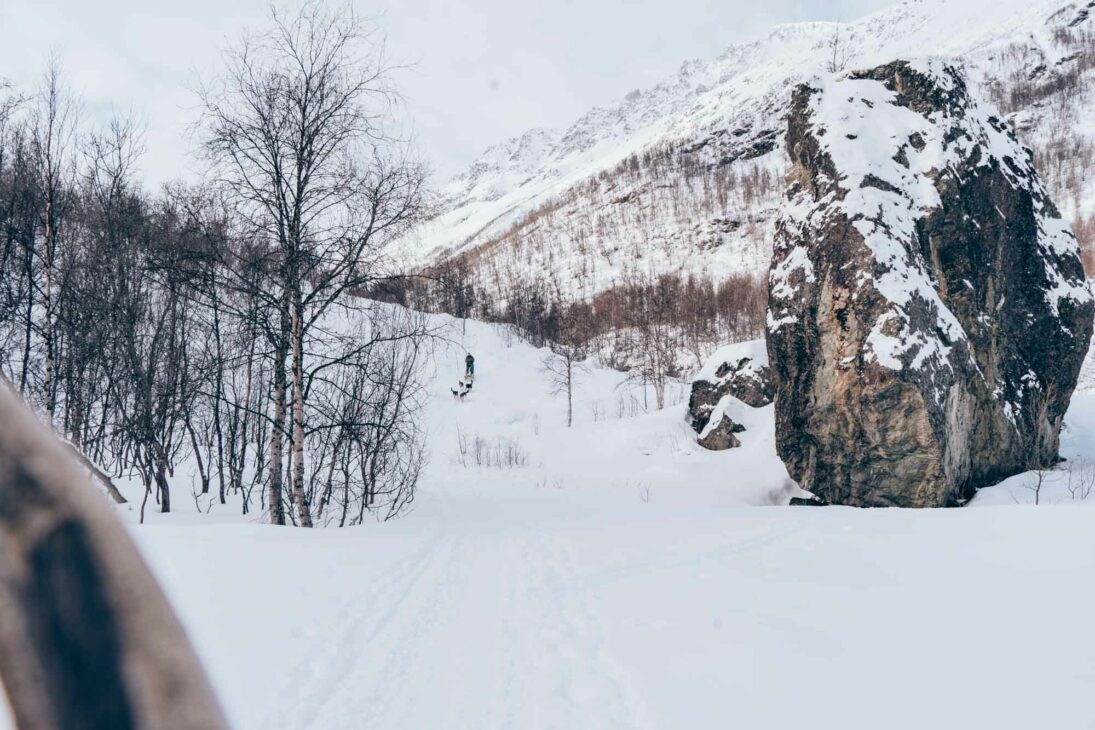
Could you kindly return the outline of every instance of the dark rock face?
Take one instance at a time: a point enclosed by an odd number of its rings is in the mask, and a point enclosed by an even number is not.
[[[702,433],[706,427],[715,408],[725,393],[720,392],[721,390],[717,384],[704,380],[698,380],[693,382],[689,401],[688,414],[691,427],[698,434]]]
[[[718,451],[741,447],[741,443],[735,435],[745,431],[745,427],[737,423],[728,414],[720,413],[718,424],[702,430],[697,443],[709,450]]]
[[[776,446],[793,479],[826,502],[851,505],[928,507],[961,504],[978,488],[1027,469],[1051,465],[1057,460],[1060,429],[1092,331],[1093,302],[1084,278],[1077,243],[1046,194],[1029,153],[992,109],[972,98],[957,70],[941,62],[898,62],[797,88],[785,140],[793,164],[777,234],[770,278],[768,351],[775,370]]]
[[[744,432],[744,428],[725,415],[720,416],[724,422],[715,427],[708,427],[723,397],[731,396],[754,408],[764,407],[772,403],[773,385],[771,370],[767,363],[767,353],[763,342],[759,340],[723,347],[710,358],[692,384],[688,413],[691,426],[701,436],[699,443],[709,449],[718,450],[737,447],[741,444],[732,434]]]

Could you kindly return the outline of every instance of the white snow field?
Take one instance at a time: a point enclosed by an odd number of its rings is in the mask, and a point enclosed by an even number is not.
[[[712,454],[694,445],[681,402],[661,412],[631,417],[619,373],[594,369],[583,378],[574,429],[565,429],[563,398],[549,394],[539,364],[542,353],[487,325],[469,322],[466,345],[477,357],[477,383],[467,402],[453,402],[447,389],[462,371],[460,344],[439,356],[434,398],[428,407],[432,462],[412,511],[397,520],[354,528],[305,530],[246,523],[229,511],[149,516],[148,524],[131,528],[194,639],[235,728],[257,729],[616,728],[1095,728],[1095,630],[1090,617],[1095,598],[1095,500],[1070,500],[1061,473],[1052,476],[1036,508],[1023,476],[981,493],[967,509],[926,511],[783,507],[791,492],[773,446],[771,407],[754,412],[741,449]],[[1076,395],[1064,447],[1069,457],[1095,453],[1095,395]],[[458,433],[466,442],[511,439],[514,468],[461,466]]]

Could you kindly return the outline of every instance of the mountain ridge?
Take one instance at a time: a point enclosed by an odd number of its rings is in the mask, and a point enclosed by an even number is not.
[[[1082,64],[1085,85],[1091,42],[1090,4],[1060,0],[952,3],[945,0],[908,0],[850,23],[817,21],[782,24],[754,40],[732,46],[711,61],[685,60],[676,74],[647,89],[630,91],[613,104],[594,107],[564,130],[534,129],[488,148],[467,170],[441,188],[441,214],[400,243],[400,257],[405,267],[420,270],[455,260],[467,264],[476,287],[503,300],[512,282],[551,279],[551,288],[563,300],[587,298],[618,284],[629,272],[700,273],[717,278],[737,273],[760,273],[768,262],[772,222],[787,162],[782,151],[783,122],[793,85],[812,76],[899,57],[942,56],[960,62],[974,87],[998,103],[1024,83],[1023,68],[1035,58],[1034,76],[1051,77],[1069,64]],[[1046,118],[1077,102],[1058,95],[1003,110],[1035,147],[1048,136]],[[1092,196],[1086,188],[1062,206],[1069,216],[1089,212]]]

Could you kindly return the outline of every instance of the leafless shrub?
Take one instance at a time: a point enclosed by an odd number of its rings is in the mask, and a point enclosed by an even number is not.
[[[642,401],[635,393],[632,389],[617,393],[616,406],[616,416],[617,420],[625,418],[634,418],[647,412]]]
[[[1067,461],[1065,468],[1067,480],[1066,487],[1071,499],[1075,501],[1085,501],[1095,490],[1095,464],[1082,457]]]
[[[846,69],[850,60],[850,55],[851,51],[847,39],[842,36],[838,28],[826,44],[827,49],[826,70],[830,73],[841,73]]]
[[[1036,506],[1040,504],[1041,494],[1043,488],[1045,484],[1047,470],[1043,469],[1035,469],[1029,475],[1023,486],[1027,490],[1032,493],[1034,500]]]
[[[492,440],[477,434],[471,437],[459,430],[458,435],[458,463],[465,468],[482,468],[509,469],[524,468],[528,466],[529,459],[527,451],[515,440],[500,437]]]
[[[411,504],[426,457],[420,414],[424,393],[423,365],[432,345],[429,327],[424,315],[376,304],[369,317],[344,336],[330,332],[326,344],[333,356],[330,367],[313,381],[309,421],[312,438],[308,446],[308,457],[316,466],[306,484],[306,496],[317,524],[357,525],[371,515],[383,520],[396,516]]]

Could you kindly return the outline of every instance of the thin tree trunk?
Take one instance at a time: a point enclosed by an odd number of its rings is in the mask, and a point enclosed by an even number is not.
[[[47,422],[52,426],[54,419],[54,412],[55,402],[53,394],[54,390],[53,377],[54,364],[53,341],[53,318],[52,285],[53,273],[52,268],[54,227],[52,219],[53,215],[53,196],[52,191],[47,191],[45,203],[44,240],[44,276],[45,280],[43,298],[45,313],[45,321],[43,329],[43,335],[45,350],[44,388]]]
[[[350,500],[350,486],[351,482],[350,473],[349,460],[348,455],[343,458],[341,468],[343,479],[342,490],[343,494],[341,515],[339,523],[340,528],[345,526],[348,515]]]
[[[188,414],[184,419],[184,425],[189,435],[198,472],[201,485],[201,494],[207,494],[209,490],[209,482],[211,476],[201,455],[201,450],[196,431],[193,427]]]
[[[280,366],[275,363],[274,378],[274,413],[269,444],[269,462],[268,466],[269,480],[267,492],[268,507],[272,524],[285,525],[285,518],[282,499],[283,472],[282,474],[283,445],[282,430],[285,420],[285,387],[284,362]]]
[[[303,314],[299,291],[295,291],[292,312],[293,385],[293,446],[294,452],[292,474],[292,493],[301,527],[313,527],[310,509],[304,487],[304,406],[303,383]]]
[[[167,456],[161,445],[155,444],[155,479],[160,500],[161,508],[161,513],[169,513],[171,509],[170,487],[168,482],[166,473],[167,469]]]
[[[283,477],[283,429],[285,422],[286,394],[285,347],[288,337],[288,316],[285,310],[287,303],[283,300],[280,315],[279,340],[275,348],[274,355],[272,383],[274,399],[274,408],[269,445],[269,479],[267,500],[271,524],[285,525],[285,517],[282,499]]]
[[[100,469],[97,465],[74,444],[68,443],[73,454],[80,463],[91,472],[94,477],[101,483],[113,501],[118,504],[125,504],[127,501],[107,474]]]
[[[572,358],[568,356],[566,359],[566,378],[567,400],[567,427],[571,428],[573,419],[573,367]]]
[[[240,424],[238,437],[239,449],[237,460],[232,470],[232,492],[239,493],[243,491],[243,475],[247,459],[249,440],[250,409],[252,408],[252,371],[255,346],[253,332],[249,338],[248,353],[245,368],[244,408],[240,409],[238,397],[234,405],[234,414],[233,435],[235,439],[236,423]],[[247,499],[243,503],[243,512],[247,514]]]
[[[27,302],[24,337],[24,346],[19,387],[19,394],[26,399],[26,388],[30,363],[32,345],[33,323],[34,289],[33,280],[33,265],[34,249],[32,240],[26,250],[25,274],[27,282]]]
[[[323,514],[325,509],[331,498],[333,487],[333,476],[339,457],[339,451],[342,441],[341,434],[336,440],[332,453],[331,460],[325,487],[319,505],[316,518],[322,522]]]
[[[216,391],[214,403],[214,426],[217,443],[217,465],[219,500],[222,505],[226,503],[226,491],[224,467],[225,456],[223,426],[221,416],[221,410],[224,399],[224,362],[219,311],[219,295],[214,284],[212,288],[213,304],[213,327],[217,362],[216,367]]]
[[[71,414],[68,418],[69,422],[68,431],[72,441],[78,448],[83,449],[83,433],[84,425],[82,383],[78,382],[71,372],[67,372],[66,377],[71,384],[69,397],[66,401],[67,412]],[[70,371],[72,367],[66,367],[66,371]]]

